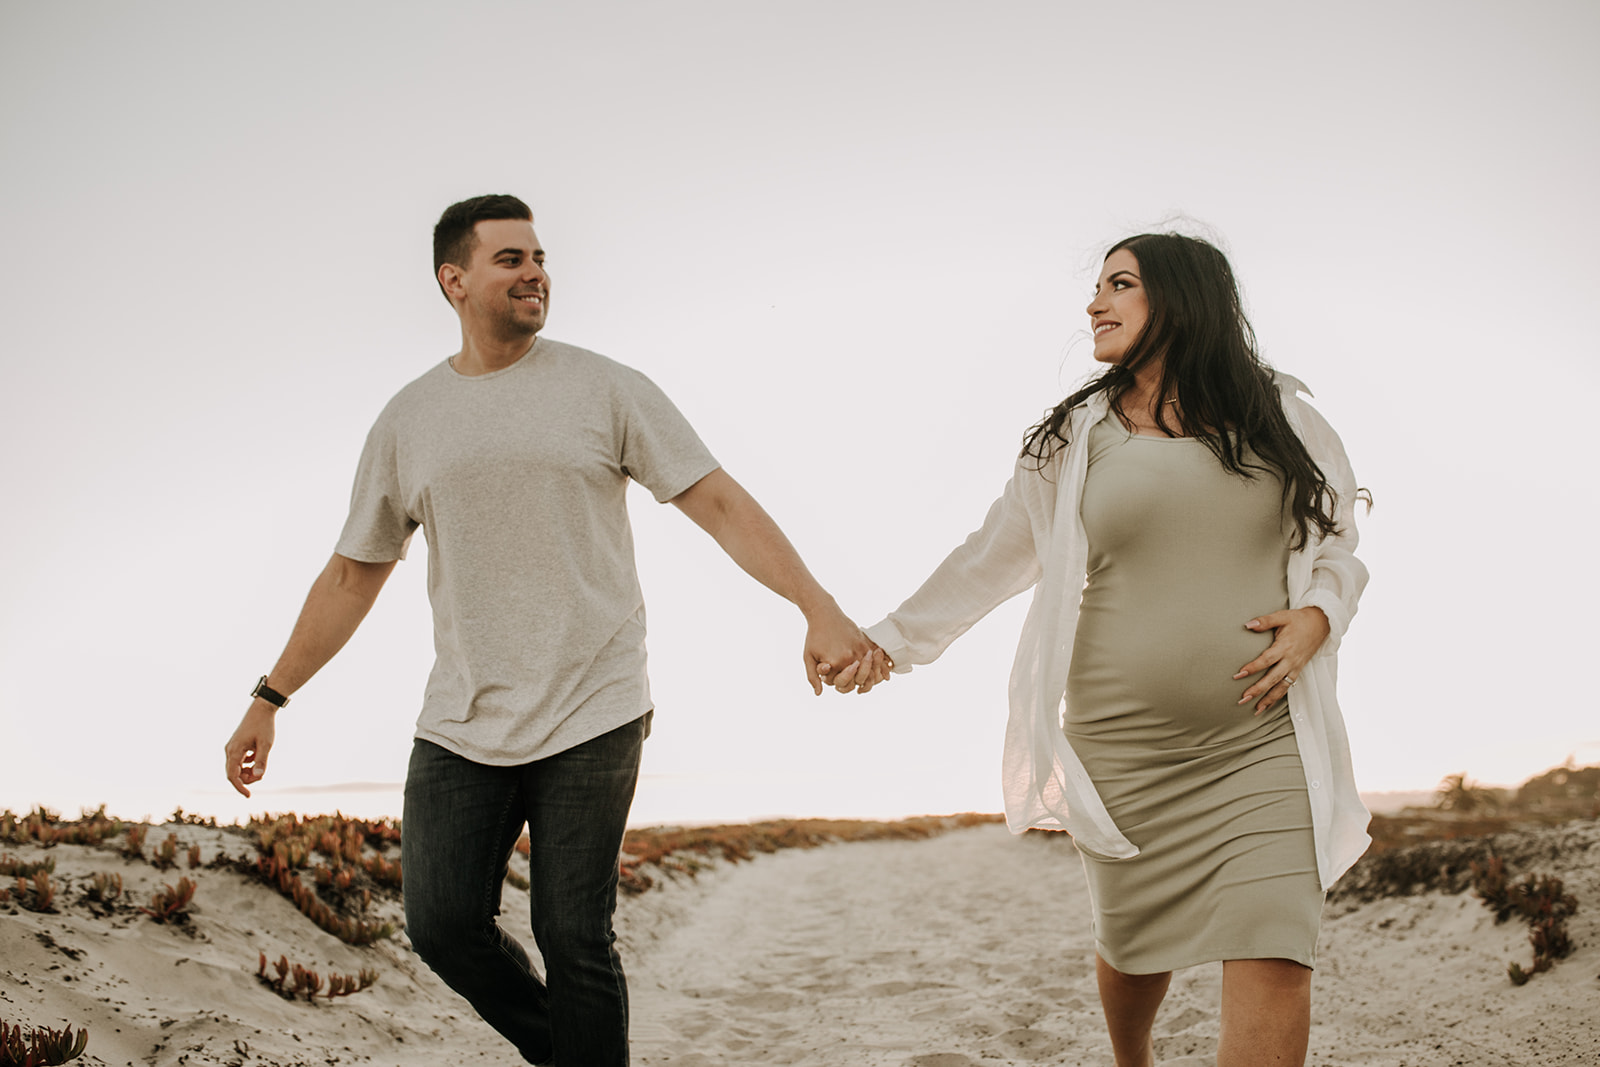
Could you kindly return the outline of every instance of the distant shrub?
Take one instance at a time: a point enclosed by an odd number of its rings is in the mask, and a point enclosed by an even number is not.
[[[1560,811],[1600,818],[1600,765],[1583,767],[1566,765],[1549,770],[1523,783],[1516,792],[1516,805],[1522,809],[1532,811]]]
[[[1434,791],[1434,805],[1441,810],[1463,814],[1485,814],[1497,812],[1504,806],[1509,798],[1505,791],[1480,785],[1471,781],[1464,772],[1447,776]]]

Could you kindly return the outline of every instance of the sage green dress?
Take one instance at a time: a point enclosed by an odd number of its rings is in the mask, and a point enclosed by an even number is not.
[[[1237,700],[1252,681],[1231,676],[1271,643],[1271,636],[1244,629],[1246,620],[1287,606],[1288,535],[1278,478],[1266,471],[1249,480],[1229,473],[1198,439],[1131,435],[1113,414],[1093,427],[1081,513],[1089,541],[1088,570],[1068,683],[1067,735],[1118,828],[1141,850],[1129,860],[1082,854],[1094,905],[1094,930],[1101,957],[1123,973],[1156,973],[1221,959],[1286,958],[1312,967],[1323,899],[1315,857],[1309,799],[1286,701],[1259,716]]]

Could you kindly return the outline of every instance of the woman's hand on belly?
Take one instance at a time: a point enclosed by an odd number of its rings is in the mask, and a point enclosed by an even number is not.
[[[1263,671],[1262,676],[1244,692],[1238,704],[1242,705],[1254,699],[1259,699],[1254,712],[1258,715],[1286,697],[1289,689],[1329,635],[1330,625],[1321,608],[1307,607],[1273,612],[1248,621],[1244,627],[1255,632],[1274,631],[1273,643],[1256,658],[1242,667],[1233,677],[1238,680]]]

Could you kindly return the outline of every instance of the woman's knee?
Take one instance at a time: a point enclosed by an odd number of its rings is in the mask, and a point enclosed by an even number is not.
[[[1102,984],[1108,983],[1134,991],[1146,991],[1166,988],[1172,977],[1171,971],[1137,974],[1120,971],[1097,954],[1096,958],[1097,976]]]
[[[1296,961],[1284,958],[1263,958],[1230,960],[1224,962],[1223,978],[1225,987],[1231,985],[1243,989],[1256,989],[1292,992],[1309,991],[1313,973],[1312,969]]]

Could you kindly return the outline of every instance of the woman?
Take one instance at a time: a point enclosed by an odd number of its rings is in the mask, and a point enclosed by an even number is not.
[[[1104,373],[1061,403],[1027,434],[1014,475],[980,527],[895,613],[867,631],[899,671],[930,662],[979,618],[1008,597],[1037,584],[1013,669],[1003,774],[1008,822],[1014,833],[1033,827],[1069,830],[1082,854],[1093,900],[1100,992],[1118,1067],[1152,1064],[1151,1027],[1174,968],[1223,960],[1221,1065],[1304,1063],[1308,1035],[1310,975],[1324,891],[1360,856],[1368,841],[1335,692],[1335,652],[1366,581],[1350,509],[1358,492],[1341,444],[1327,423],[1295,393],[1305,387],[1261,364],[1228,260],[1207,242],[1175,234],[1143,234],[1123,240],[1108,253],[1088,312]]]

